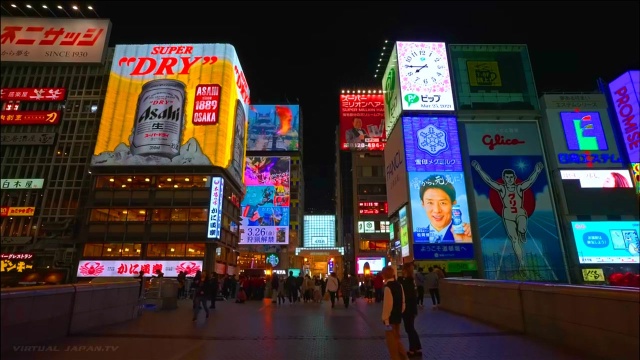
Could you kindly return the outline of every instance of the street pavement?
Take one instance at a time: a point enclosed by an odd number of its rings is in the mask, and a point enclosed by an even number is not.
[[[190,300],[180,300],[178,310],[147,311],[137,320],[98,329],[84,334],[72,336],[53,343],[41,344],[33,348],[19,347],[1,355],[3,360],[22,359],[73,360],[77,359],[106,360],[122,359],[133,360],[159,359],[176,360],[208,359],[215,360],[383,360],[390,359],[384,342],[384,331],[380,318],[381,304],[367,303],[361,298],[346,310],[341,302],[332,310],[329,302],[278,306],[268,301],[250,301],[244,304],[237,304],[232,301],[217,302],[217,307],[207,320],[202,310],[196,322],[192,322],[192,309]],[[450,313],[425,307],[416,319],[416,328],[421,338],[424,359],[443,360],[549,360],[578,360],[587,358],[564,349],[560,349],[525,336],[508,332]],[[402,328],[403,341],[408,348],[407,338]]]

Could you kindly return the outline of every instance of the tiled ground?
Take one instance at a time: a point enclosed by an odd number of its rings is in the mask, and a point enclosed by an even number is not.
[[[328,303],[277,306],[268,302],[249,302],[243,305],[230,302],[218,302],[209,319],[205,319],[202,311],[197,322],[191,322],[191,302],[184,300],[176,311],[145,312],[141,318],[131,322],[99,329],[90,333],[71,337],[53,344],[33,344],[42,346],[39,351],[20,349],[2,354],[2,359],[70,359],[111,360],[115,359],[140,360],[152,359],[183,360],[199,359],[224,360],[342,360],[380,360],[389,358],[383,339],[383,330],[380,319],[381,304],[368,304],[360,300],[348,309],[339,304],[332,310]],[[417,318],[416,327],[421,339],[425,359],[442,360],[495,360],[499,359],[518,360],[576,360],[585,358],[523,336],[506,332],[447,312],[424,309]]]

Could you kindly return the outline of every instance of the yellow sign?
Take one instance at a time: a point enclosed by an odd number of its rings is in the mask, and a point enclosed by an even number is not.
[[[232,178],[241,185],[243,181],[246,143],[247,118],[249,103],[249,89],[234,48],[228,44],[182,44],[178,45],[116,45],[96,146],[91,166],[214,166],[227,169]]]
[[[35,207],[1,207],[0,214],[0,216],[4,217],[11,216],[34,216],[35,211]]]
[[[34,265],[30,264],[25,263],[27,262],[21,261],[13,262],[9,260],[0,260],[0,272],[22,272],[25,270],[32,269]]]
[[[502,85],[499,69],[498,62],[494,61],[467,61],[467,67],[470,84],[472,86],[482,86],[501,87]]]
[[[605,278],[604,273],[602,269],[582,269],[583,278],[585,282],[604,282]]]

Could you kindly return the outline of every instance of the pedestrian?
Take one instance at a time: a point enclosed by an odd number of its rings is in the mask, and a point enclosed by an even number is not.
[[[285,297],[286,291],[285,286],[285,282],[284,278],[282,278],[278,280],[278,286],[276,290],[277,292],[277,301],[278,305],[282,304],[283,306],[285,303]]]
[[[292,304],[298,301],[298,294],[297,283],[296,279],[293,275],[293,271],[290,271],[288,276],[285,282],[288,294],[289,299],[289,303]]]
[[[273,297],[272,303],[276,303],[279,298],[279,294],[280,280],[277,274],[272,274],[271,285],[272,295],[272,299]]]
[[[384,282],[383,275],[379,272],[375,277],[373,280],[373,285],[375,293],[375,302],[378,303],[382,302],[383,298]]]
[[[431,296],[432,302],[433,303],[432,310],[437,310],[439,306],[440,302],[439,287],[439,281],[440,277],[433,267],[429,267],[428,270],[429,272],[426,277],[425,280],[426,285]]]
[[[424,307],[425,279],[424,275],[422,274],[423,270],[423,268],[418,268],[414,273],[414,277],[417,289],[417,302],[419,307],[422,308]]]
[[[335,307],[336,296],[339,289],[339,282],[335,273],[336,272],[332,272],[328,278],[327,281],[326,289],[329,293],[331,304],[331,308]]]
[[[350,275],[349,273],[345,271],[344,276],[342,280],[342,282],[340,282],[340,292],[341,292],[345,308],[349,307],[351,291],[351,282]]]
[[[402,272],[402,280],[398,280],[402,286],[404,294],[406,307],[402,315],[403,322],[405,330],[408,336],[409,344],[409,350],[406,354],[410,357],[422,357],[422,352],[421,343],[417,332],[415,328],[415,320],[418,314],[418,304],[417,287],[413,277],[414,271],[414,266],[412,262],[403,265]]]
[[[177,277],[178,285],[178,293],[177,298],[180,299],[184,298],[185,292],[186,277],[186,273],[184,271],[180,271]]]
[[[400,339],[400,324],[402,321],[402,315],[405,310],[405,300],[402,285],[395,280],[395,270],[390,266],[386,266],[381,272],[383,279],[387,285],[384,286],[383,297],[382,320],[385,327],[385,335],[387,347],[392,360],[404,360],[408,358],[407,353]]]
[[[140,271],[138,276],[135,277],[135,278],[140,280],[139,294],[139,298],[141,298],[143,297],[144,283],[144,271]]]
[[[201,307],[204,308],[206,314],[206,318],[210,317],[209,316],[209,311],[207,307],[207,288],[208,278],[198,271],[194,280],[195,287],[193,303],[193,317],[192,321],[196,321]]]
[[[210,280],[210,295],[211,303],[210,308],[215,310],[216,306],[216,302],[219,291],[219,285],[218,274],[214,272]]]

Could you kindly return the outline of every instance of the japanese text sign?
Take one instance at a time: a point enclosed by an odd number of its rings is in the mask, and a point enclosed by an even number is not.
[[[13,216],[33,216],[35,212],[35,207],[0,207],[0,216],[4,217]]]
[[[3,145],[53,145],[55,141],[55,133],[9,133],[3,132],[0,137],[0,143]]]
[[[358,205],[359,210],[359,214],[365,215],[369,215],[388,214],[388,202],[359,202]]]
[[[0,91],[0,101],[20,101],[43,102],[51,102],[64,101],[66,96],[66,88],[2,88]]]
[[[131,277],[139,275],[140,271],[144,271],[145,276],[154,276],[158,270],[162,272],[165,277],[176,277],[181,271],[185,272],[187,276],[194,276],[198,270],[202,270],[203,261],[199,260],[181,260],[173,261],[151,260],[81,260],[79,263],[77,277]]]
[[[59,111],[2,111],[0,114],[0,125],[56,125],[60,122],[61,112]]]
[[[606,281],[603,270],[601,268],[597,268],[595,269],[580,269],[582,270],[583,278],[585,282],[602,282]]]
[[[30,260],[33,258],[33,254],[25,253],[4,253],[0,254],[0,259],[5,260]]]
[[[207,238],[212,239],[220,239],[221,232],[222,210],[222,205],[224,197],[224,179],[221,177],[212,177],[211,191],[209,213]]]
[[[28,254],[24,253],[20,254],[7,254],[3,253],[0,257],[0,272],[4,273],[7,272],[16,272],[21,273],[27,270],[33,269],[33,254]]]
[[[0,36],[2,46],[1,51],[1,62],[8,62],[73,63],[102,63],[106,51],[111,25],[109,20],[99,19],[39,18],[23,17],[1,17],[2,29]]]
[[[455,117],[403,117],[403,125],[402,129],[404,133],[406,168],[408,172],[437,171],[463,171],[461,153],[458,135],[457,122]]]
[[[196,87],[193,113],[193,125],[214,125],[218,123],[218,118],[220,106],[220,99],[222,91],[220,85],[214,84],[201,84]]]
[[[0,185],[2,190],[13,189],[43,189],[44,179],[0,179]]]
[[[610,93],[612,98],[614,108],[624,143],[627,155],[630,162],[640,162],[640,105],[639,101],[640,83],[640,71],[635,70],[627,72],[609,84]]]
[[[384,98],[384,94],[342,94],[340,97],[340,137],[341,141],[340,148],[343,150],[348,150],[383,151],[386,140],[385,129]]]

